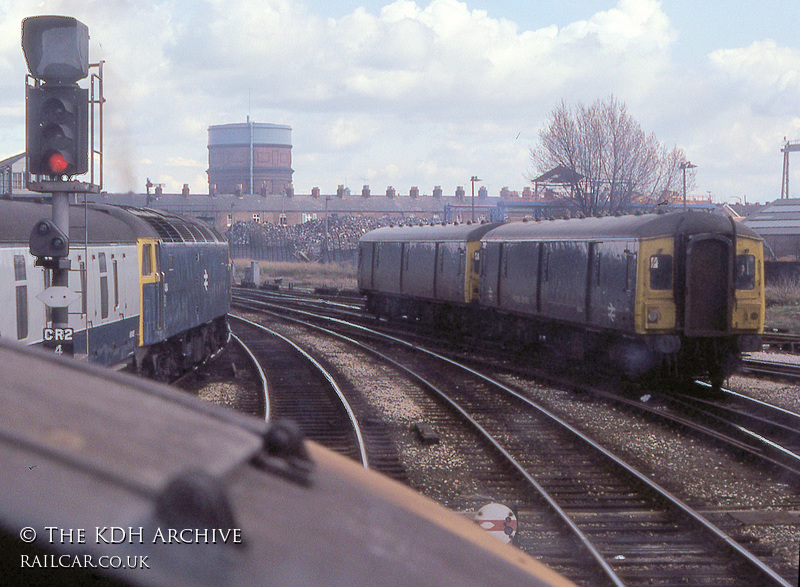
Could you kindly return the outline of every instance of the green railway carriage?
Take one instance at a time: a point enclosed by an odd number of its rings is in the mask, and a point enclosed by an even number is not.
[[[439,309],[461,314],[461,308],[477,303],[479,291],[479,276],[477,259],[480,253],[480,238],[497,224],[463,224],[380,228],[366,234],[361,238],[358,274],[360,289],[367,294],[369,308],[378,313],[389,315],[405,315],[417,318],[425,317],[431,309]]]
[[[411,251],[421,242],[433,243],[435,239],[424,240],[427,227],[376,230],[362,238],[362,262],[377,250],[395,250],[395,257],[385,257],[388,266],[377,272],[374,258],[360,269],[360,286],[368,295],[372,309],[386,313],[409,315],[433,304],[467,315],[467,323],[490,335],[525,343],[552,341],[575,359],[596,359],[634,376],[657,371],[680,377],[707,376],[717,385],[736,368],[741,351],[758,349],[764,320],[763,244],[756,233],[721,215],[690,211],[684,212],[454,227],[433,227],[437,231],[458,236],[467,263],[456,265],[463,273],[453,275],[453,285],[462,295],[448,297],[441,280],[447,278],[444,272],[417,271]],[[402,276],[413,276],[413,285],[402,287]]]
[[[637,375],[663,366],[678,373],[705,374],[718,382],[733,370],[739,351],[757,349],[764,318],[763,277],[763,252],[760,238],[754,232],[723,216],[696,212],[511,223],[495,229],[483,237],[481,305],[497,311],[497,323],[511,323],[520,331],[519,319],[526,321],[523,330],[541,336],[554,336],[556,331],[571,340],[579,355],[596,354],[599,348],[605,351],[627,371]]]

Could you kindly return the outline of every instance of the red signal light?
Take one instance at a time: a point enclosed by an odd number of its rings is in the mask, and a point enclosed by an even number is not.
[[[47,156],[46,164],[51,173],[59,175],[65,173],[69,165],[63,154],[57,151],[54,151]]]

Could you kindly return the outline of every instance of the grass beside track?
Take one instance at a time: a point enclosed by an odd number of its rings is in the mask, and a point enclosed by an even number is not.
[[[356,268],[354,265],[343,265],[336,263],[321,264],[323,263],[281,262],[260,261],[260,281],[270,284],[279,278],[282,287],[315,287],[337,288],[343,290],[357,290]],[[249,259],[235,259],[234,263],[236,270],[236,282],[240,281],[244,274],[245,268],[249,267],[251,262]]]
[[[778,284],[767,286],[765,291],[766,299],[766,314],[765,319],[767,328],[774,328],[793,333],[800,334],[800,284],[785,281]]]

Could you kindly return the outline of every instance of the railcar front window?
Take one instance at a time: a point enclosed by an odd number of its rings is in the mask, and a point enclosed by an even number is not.
[[[659,254],[650,256],[650,289],[655,290],[668,290],[672,288],[673,272],[673,260],[671,255]]]
[[[736,259],[736,289],[745,290],[753,290],[755,287],[755,257],[752,255],[738,255]]]

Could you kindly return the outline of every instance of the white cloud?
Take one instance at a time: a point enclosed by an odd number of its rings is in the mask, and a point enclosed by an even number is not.
[[[530,169],[527,154],[544,119],[559,100],[588,103],[612,93],[627,104],[632,115],[664,142],[681,144],[698,163],[698,185],[726,191],[755,176],[764,182],[779,164],[775,159],[781,136],[800,131],[796,106],[800,101],[800,49],[762,40],[741,48],[714,51],[705,62],[676,64],[673,52],[678,35],[666,11],[669,5],[655,0],[620,0],[614,7],[565,26],[522,31],[517,24],[456,0],[395,0],[374,15],[361,7],[335,20],[316,14],[312,4],[289,0],[148,0],[142,1],[0,0],[0,123],[6,156],[24,149],[24,64],[19,46],[19,21],[33,13],[73,14],[89,26],[91,60],[105,59],[106,121],[106,189],[141,191],[147,177],[176,192],[188,181],[193,194],[206,190],[207,126],[250,119],[292,125],[296,192],[307,193],[314,185],[331,192],[341,181],[368,179],[375,194],[392,184],[402,193],[414,184],[429,194],[435,184],[450,192],[477,173],[494,194],[505,185],[520,190]]]
[[[746,48],[719,50],[710,55],[711,64],[732,82],[739,99],[745,98],[751,102],[754,110],[764,115],[792,115],[798,112],[797,106],[800,101],[800,49],[779,46],[772,40],[757,41]]]

